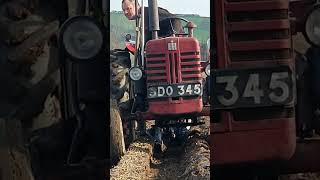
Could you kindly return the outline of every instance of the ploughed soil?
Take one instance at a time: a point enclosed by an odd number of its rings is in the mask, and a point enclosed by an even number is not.
[[[210,152],[208,143],[209,131],[209,118],[205,119],[205,124],[199,126],[191,127],[188,138],[183,142],[172,141],[166,144],[165,151],[162,153],[153,154],[153,144],[151,140],[147,139],[140,139],[131,144],[126,152],[117,165],[110,170],[110,179],[116,180],[139,179],[154,179],[161,180],[172,179],[199,180],[203,179],[210,180]]]

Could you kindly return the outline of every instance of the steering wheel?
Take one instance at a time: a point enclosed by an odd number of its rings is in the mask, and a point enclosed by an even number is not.
[[[171,16],[173,17],[168,17],[164,18],[161,20],[159,21],[162,22],[168,20],[170,21],[171,31],[172,29],[173,34],[178,35],[183,35],[185,36],[189,34],[184,32],[183,33],[179,32],[177,32],[175,31],[171,20],[176,19],[181,20],[187,23],[188,23],[190,22],[186,19],[185,18],[177,17]],[[185,27],[182,27],[182,31],[183,29]],[[170,35],[172,35],[171,33]]]

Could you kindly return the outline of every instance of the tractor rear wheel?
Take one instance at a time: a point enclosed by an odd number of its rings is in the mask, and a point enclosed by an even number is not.
[[[130,113],[129,92],[128,94],[129,86],[128,75],[128,71],[131,65],[130,57],[129,53],[123,50],[111,50],[110,53],[110,114],[110,149],[111,161],[116,162],[124,154],[125,150],[125,141],[127,139],[124,132],[129,132],[128,125],[122,121],[122,117],[124,117]]]
[[[27,147],[25,147],[24,136],[22,126],[20,121],[16,119],[4,120],[6,119],[0,119],[0,179],[3,180],[33,180],[34,178],[31,163],[31,157]]]
[[[123,130],[122,121],[120,115],[120,113],[116,103],[114,99],[110,99],[110,144],[110,150],[111,158],[112,162],[115,162],[119,160],[122,155],[124,155],[125,151],[125,146]]]

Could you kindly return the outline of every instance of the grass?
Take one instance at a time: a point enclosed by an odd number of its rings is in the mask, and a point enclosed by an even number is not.
[[[124,46],[123,42],[125,34],[129,33],[133,35],[135,35],[135,21],[128,21],[122,13],[123,12],[114,11],[110,13],[110,48],[112,49],[119,48],[123,48]],[[210,35],[210,18],[206,17],[201,17],[197,15],[189,15],[187,14],[183,15],[179,14],[178,16],[186,19],[190,21],[191,21],[197,25],[197,27],[194,31],[194,36],[199,40],[200,44],[206,44],[206,42]]]

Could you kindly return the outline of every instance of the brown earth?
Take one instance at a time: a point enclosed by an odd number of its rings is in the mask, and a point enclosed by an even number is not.
[[[197,127],[190,128],[190,133],[186,142],[180,144],[176,142],[171,142],[167,145],[165,153],[159,154],[153,154],[152,148],[153,144],[151,141],[144,139],[139,140],[131,144],[125,155],[123,156],[118,164],[110,170],[110,176],[112,180],[133,179],[154,179],[161,180],[180,179],[193,180],[210,179],[210,152],[207,140],[209,133],[209,119],[207,118],[204,125]]]

